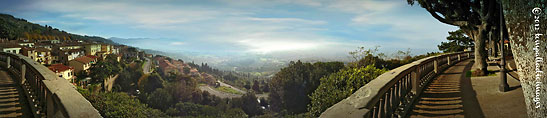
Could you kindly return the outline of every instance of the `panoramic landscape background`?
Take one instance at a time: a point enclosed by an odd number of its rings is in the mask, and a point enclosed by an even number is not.
[[[428,52],[438,52],[437,45],[448,35],[448,31],[456,30],[458,28],[438,22],[420,7],[407,5],[405,1],[390,0],[386,1],[352,0],[333,1],[323,0],[282,0],[266,1],[244,0],[170,1],[103,1],[44,0],[44,1],[23,0],[21,1],[4,1],[0,9],[1,13],[6,13],[23,18],[38,24],[51,26],[77,34],[104,37],[118,43],[137,47],[143,49],[150,49],[164,52],[176,57],[188,60],[192,60],[197,63],[206,62],[215,67],[223,69],[233,69],[234,67],[247,66],[253,67],[286,65],[290,60],[319,61],[339,61],[350,62],[348,52],[362,46],[369,48],[379,46],[379,51],[390,54],[395,53],[399,50],[406,51],[410,48],[412,55],[424,54]]]

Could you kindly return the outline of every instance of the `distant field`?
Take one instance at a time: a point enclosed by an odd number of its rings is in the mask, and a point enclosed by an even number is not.
[[[229,87],[223,86],[219,86],[221,87],[215,88],[216,90],[228,93],[237,94],[244,94],[240,92]]]

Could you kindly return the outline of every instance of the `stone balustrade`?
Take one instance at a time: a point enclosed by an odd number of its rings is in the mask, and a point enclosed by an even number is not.
[[[0,52],[0,66],[8,71],[12,76],[21,86],[24,92],[24,95],[27,99],[34,116],[34,117],[77,118],[92,118],[101,117],[100,113],[93,107],[91,103],[84,98],[75,88],[71,83],[66,80],[61,78],[44,66],[25,56],[11,53]]]
[[[418,60],[389,71],[379,76],[362,87],[350,96],[334,105],[322,113],[320,117],[330,118],[347,117],[385,118],[398,117],[405,117],[412,106],[414,102],[423,91],[423,88],[438,74],[448,67],[458,62],[472,57],[474,52],[468,51],[465,52],[460,52],[433,56]]]

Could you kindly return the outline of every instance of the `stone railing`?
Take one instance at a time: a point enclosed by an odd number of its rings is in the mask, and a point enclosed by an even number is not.
[[[396,117],[405,117],[412,106],[413,103],[423,91],[423,89],[429,82],[433,78],[448,67],[462,60],[467,59],[473,56],[473,52],[467,51],[465,52],[460,52],[428,57],[402,66],[387,72],[379,76],[362,87],[349,97],[332,106],[322,113],[320,117],[330,118],[345,117],[387,118]]]
[[[61,78],[44,66],[25,56],[11,53],[0,52],[0,65],[10,73],[14,79],[21,87],[23,89],[24,95],[27,99],[34,117],[39,117],[80,118],[90,118],[101,117],[100,113],[95,109],[89,101],[88,101],[77,91],[73,85],[66,80]]]

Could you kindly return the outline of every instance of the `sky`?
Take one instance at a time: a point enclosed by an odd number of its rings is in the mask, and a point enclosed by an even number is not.
[[[413,55],[429,52],[438,52],[437,45],[446,40],[447,32],[458,28],[440,23],[419,6],[409,6],[405,0],[260,0],[12,0],[2,0],[0,6],[0,12],[10,14],[37,24],[46,25],[77,34],[99,36],[107,38],[115,37],[124,39],[123,43],[141,48],[172,52],[191,52],[217,55],[248,54],[258,54],[290,57],[309,56],[336,57],[347,57],[349,51],[356,50],[360,45],[369,48],[380,46],[380,51],[388,53],[410,48]]]

